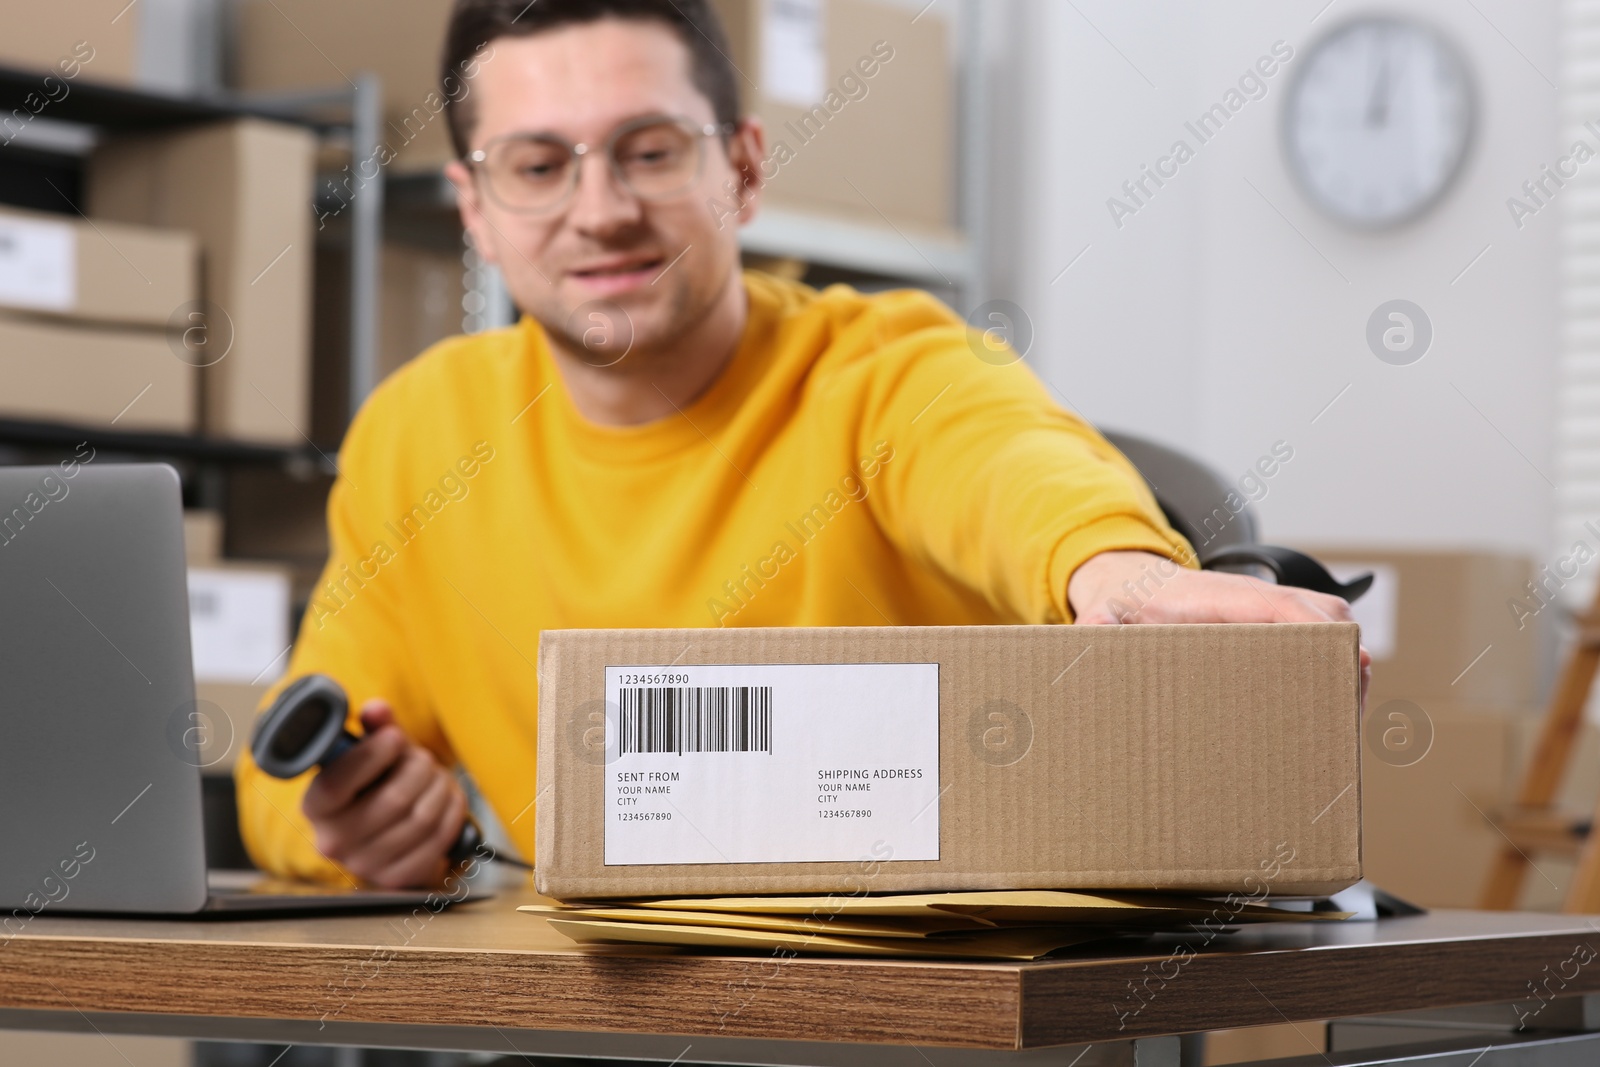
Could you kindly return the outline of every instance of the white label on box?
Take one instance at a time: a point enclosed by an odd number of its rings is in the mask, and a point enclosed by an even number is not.
[[[810,107],[823,99],[827,88],[826,51],[822,0],[765,0],[761,44],[761,90],[769,99],[799,107]]]
[[[606,865],[905,860],[939,859],[939,669],[937,663],[917,664],[620,666],[606,668],[607,736],[604,795],[604,848]]]
[[[196,681],[259,684],[274,681],[284,670],[284,655],[289,645],[289,589],[287,577],[276,573],[201,569],[188,570],[192,649]]]
[[[70,311],[77,305],[77,235],[71,224],[0,216],[0,305],[51,311]]]
[[[1362,643],[1376,661],[1385,661],[1395,657],[1399,588],[1399,576],[1394,566],[1378,563],[1343,562],[1327,564],[1328,571],[1342,583],[1366,573],[1373,573],[1374,580],[1368,592],[1350,606],[1352,618],[1360,625]]]

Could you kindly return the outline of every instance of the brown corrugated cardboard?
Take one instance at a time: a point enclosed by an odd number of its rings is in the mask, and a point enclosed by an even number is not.
[[[194,357],[204,368],[204,426],[211,435],[268,443],[301,445],[309,420],[311,260],[314,229],[312,205],[314,135],[303,129],[256,120],[242,120],[175,132],[110,138],[95,150],[86,174],[86,193],[91,216],[189,230],[199,238],[204,252],[204,296],[212,310],[207,346]]]
[[[232,683],[196,681],[197,710],[203,716],[196,726],[197,762],[206,774],[230,774],[240,751],[248,747],[257,709],[270,687],[265,684]]]
[[[194,236],[182,231],[121,224],[107,221],[92,223],[76,217],[4,208],[0,210],[0,307],[100,322],[167,328],[181,309],[199,299],[199,246]]]
[[[235,74],[237,87],[249,91],[345,87],[358,73],[371,72],[382,78],[385,100],[384,140],[395,157],[392,166],[401,171],[435,167],[453,158],[442,110],[439,61],[451,0],[342,0],[331,4],[321,0],[244,0],[236,6],[237,29]]]
[[[392,240],[384,245],[382,307],[378,375],[381,380],[435,343],[462,332],[465,270],[460,246],[441,250]]]
[[[382,257],[377,378],[379,382],[438,341],[462,333],[465,299],[463,245],[451,244],[385,240]],[[334,445],[341,440],[349,418],[348,252],[344,248],[325,245],[318,248],[316,266],[319,282],[315,296],[315,334],[312,439]]]
[[[1542,612],[1527,591],[1534,572],[1527,558],[1497,553],[1444,550],[1407,550],[1341,546],[1303,548],[1343,575],[1369,569],[1378,576],[1372,590],[1352,607],[1374,659],[1372,689],[1375,698],[1444,699],[1460,703],[1502,706],[1527,704],[1538,699],[1536,672],[1536,628]],[[1525,616],[1512,609],[1512,602],[1527,602],[1536,612]]]
[[[43,1063],[54,1067],[125,1067],[132,1062],[142,1067],[189,1067],[195,1062],[193,1044],[186,1040],[118,1034],[114,1044],[101,1033],[74,1034],[19,1031],[6,1032],[5,1040],[0,1042],[0,1067],[37,1067]]]
[[[223,517],[220,511],[202,509],[184,509],[183,522],[186,562],[191,566],[216,562],[221,558],[223,541]]]
[[[54,322],[0,313],[0,413],[13,418],[55,420],[127,430],[150,430],[190,434],[196,427],[197,393],[194,368],[177,359],[164,331],[116,329]]]
[[[1326,1052],[1327,1045],[1327,1025],[1324,1021],[1274,1024],[1245,1028],[1206,1032],[1205,1037],[1204,1067],[1219,1067],[1223,1065],[1250,1063],[1261,1060],[1304,1056]]]
[[[136,74],[138,10],[124,0],[73,0],[69,3],[27,4],[25,10],[16,8],[6,11],[4,32],[0,34],[0,64],[53,73],[76,70],[75,77],[98,82],[133,83]],[[40,96],[53,97],[60,91],[49,85],[41,85]],[[75,66],[61,67],[63,59]]]
[[[320,567],[330,552],[325,508],[333,480],[332,476],[321,472],[299,475],[268,467],[239,467],[229,473],[226,518],[226,549],[228,556],[296,562]]]
[[[1369,701],[1363,755],[1364,855],[1366,878],[1405,899],[1427,907],[1476,907],[1491,862],[1504,842],[1487,818],[1511,799],[1518,731],[1522,723],[1537,719],[1524,711],[1453,705],[1442,701]]]
[[[715,5],[726,25],[748,110],[762,118],[768,128],[770,195],[773,205],[829,211],[881,225],[880,213],[899,222],[944,230],[955,223],[954,69],[947,25],[937,12],[920,19],[914,9],[862,0],[822,0],[819,21],[767,20],[768,8],[756,0],[717,0]],[[451,0],[346,0],[332,5],[316,0],[246,0],[238,10],[237,84],[250,91],[339,86],[360,71],[373,71],[384,80],[386,121],[384,136],[396,171],[431,169],[453,159],[440,103],[439,52]],[[804,14],[810,8],[790,4],[783,12]]]
[[[727,28],[748,111],[761,117],[767,130],[766,193],[771,205],[843,213],[881,226],[881,216],[937,230],[955,224],[954,71],[947,24],[936,15],[918,19],[916,10],[862,0],[823,0],[819,5],[767,5],[755,0],[714,0]]]
[[[1321,894],[1344,888],[1361,876],[1357,629],[1350,624],[1270,626],[978,627],[548,631],[541,638],[536,881],[541,892],[568,899],[657,895],[1042,888],[1164,889],[1217,893]],[[701,712],[699,737],[735,751],[639,752],[660,740],[674,706]]]

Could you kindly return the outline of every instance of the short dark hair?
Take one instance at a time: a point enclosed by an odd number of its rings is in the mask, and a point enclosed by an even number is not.
[[[725,29],[708,0],[464,0],[456,0],[447,29],[441,67],[446,116],[456,156],[466,157],[476,112],[471,92],[459,93],[463,76],[479,51],[501,37],[524,37],[566,26],[610,18],[659,21],[674,29],[690,53],[692,83],[713,105],[717,124],[730,127],[742,117],[737,71],[729,55],[730,48]]]

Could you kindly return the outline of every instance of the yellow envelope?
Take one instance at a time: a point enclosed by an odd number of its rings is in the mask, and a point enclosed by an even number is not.
[[[820,934],[806,935],[720,927],[589,920],[551,916],[548,921],[554,929],[577,942],[592,944],[645,944],[771,952],[787,952],[874,957],[920,958],[960,958],[1034,960],[1056,949],[1101,939],[1105,935],[1057,928],[976,931],[968,935],[931,939],[844,937]]]
[[[921,938],[929,935],[994,928],[985,920],[956,915],[920,917],[891,917],[875,921],[861,918],[796,916],[648,908],[598,907],[577,908],[546,905],[523,905],[517,910],[567,919],[593,920],[695,926],[732,927],[783,933],[902,938]]]
[[[1316,918],[1344,918],[1347,913],[1306,913],[1254,905],[1231,908],[1224,903],[1177,895],[1122,893],[1112,894],[1046,890],[894,894],[874,896],[768,896],[653,899],[609,902],[600,906],[783,915],[928,917],[954,914],[1005,922],[1099,923],[1121,925],[1169,924],[1212,917],[1225,921],[1304,921]]]
[[[1063,891],[1038,890],[946,895],[967,898],[934,903],[936,910],[990,919],[999,923],[1083,922],[1090,913],[1111,922],[1142,924],[1147,922],[1202,921],[1233,923],[1335,921],[1349,918],[1354,913],[1297,911],[1263,905],[1167,896],[1086,894]]]

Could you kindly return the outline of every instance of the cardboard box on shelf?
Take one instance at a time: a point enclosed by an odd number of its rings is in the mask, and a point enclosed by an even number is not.
[[[540,646],[538,889],[559,898],[717,894],[1043,888],[1152,889],[1292,895],[1336,892],[1361,876],[1357,631],[1351,624],[1275,626],[973,627],[545,631]]]
[[[203,427],[211,435],[272,444],[302,445],[309,418],[311,261],[314,227],[312,206],[314,135],[305,129],[250,118],[168,133],[117,136],[100,143],[90,159],[84,182],[91,217],[189,230],[199,239],[204,254],[203,288],[209,316],[204,325],[204,348],[194,347],[190,359],[203,367]]]
[[[844,214],[881,226],[882,218],[943,231],[955,223],[954,68],[947,24],[936,15],[916,19],[916,10],[864,0],[789,0],[781,5],[754,0],[718,0],[749,111],[762,117],[768,131],[770,198],[775,206]],[[237,82],[240,89],[255,91],[344,85],[358,71],[372,71],[384,81],[386,119],[385,142],[396,171],[434,169],[453,158],[443,116],[438,52],[451,0],[348,0],[332,5],[312,0],[246,0],[239,9]]]
[[[205,774],[230,774],[240,752],[248,748],[259,705],[271,686],[264,684],[209,682],[196,682],[196,710],[201,717],[194,724],[194,739],[198,747],[197,759]]]
[[[378,376],[380,380],[438,342],[462,332],[465,298],[463,251],[461,247],[437,248],[392,241],[385,243],[383,258],[383,284]]]
[[[0,308],[98,322],[168,329],[175,315],[199,298],[199,246],[188,232],[106,222],[91,223],[76,217],[0,208]]]
[[[114,1044],[102,1034],[94,1033],[75,1034],[20,1031],[8,1031],[0,1045],[0,1067],[37,1067],[43,1063],[54,1067],[126,1067],[130,1063],[136,1063],[141,1067],[190,1067],[195,1062],[193,1044],[187,1040],[118,1034]]]
[[[382,256],[377,381],[382,380],[435,343],[462,332],[465,296],[463,250],[460,245],[445,246],[392,239],[384,243]],[[316,292],[312,438],[336,446],[349,419],[348,253],[343,248],[324,246],[317,249],[318,288]]]
[[[196,429],[197,388],[195,368],[178,359],[166,331],[111,328],[0,314],[0,417],[67,422],[126,430],[191,433]]]
[[[1206,1032],[1205,1037],[1204,1067],[1251,1063],[1260,1060],[1306,1056],[1326,1052],[1328,1026],[1324,1021],[1274,1024],[1253,1027]]]
[[[259,562],[219,561],[188,569],[191,640],[196,682],[255,685],[273,682],[285,668],[292,622],[289,569],[281,565]]]
[[[302,478],[271,467],[239,467],[229,472],[226,519],[226,552],[231,556],[289,562],[320,567],[330,553],[325,510],[333,481],[332,475],[319,472]]]
[[[436,168],[453,158],[443,115],[439,55],[452,0],[345,0],[332,4],[316,0],[243,0],[236,8],[236,88],[249,91],[347,87],[350,79],[363,72],[375,73],[383,82],[386,121],[383,136],[398,171]]]
[[[223,517],[221,512],[207,509],[192,509],[186,508],[183,513],[183,522],[186,562],[191,566],[216,562],[221,558],[223,543]]]
[[[26,5],[26,11],[8,11],[4,33],[0,33],[0,64],[36,70],[40,73],[110,83],[133,84],[137,74],[138,10],[130,10],[126,0],[74,0],[70,3]],[[38,97],[60,99],[60,89],[42,82]]]
[[[938,231],[955,226],[955,74],[947,24],[939,17],[917,18],[916,10],[867,0],[713,0],[727,28],[748,111],[762,118],[767,132],[767,199],[772,205],[842,214],[881,226],[883,217]]]
[[[1367,879],[1402,898],[1427,907],[1476,907],[1490,864],[1504,841],[1488,819],[1513,799],[1520,732],[1538,717],[1523,708],[1500,709],[1438,701],[1383,701],[1370,706],[1363,728],[1364,862]]]
[[[1536,669],[1536,619],[1519,615],[1510,605],[1519,601],[1537,607],[1527,589],[1534,576],[1531,562],[1523,557],[1498,553],[1446,550],[1405,550],[1341,546],[1304,548],[1342,577],[1369,570],[1377,576],[1371,591],[1351,608],[1373,657],[1372,693],[1375,698],[1442,699],[1465,705],[1525,706],[1538,699]]]

